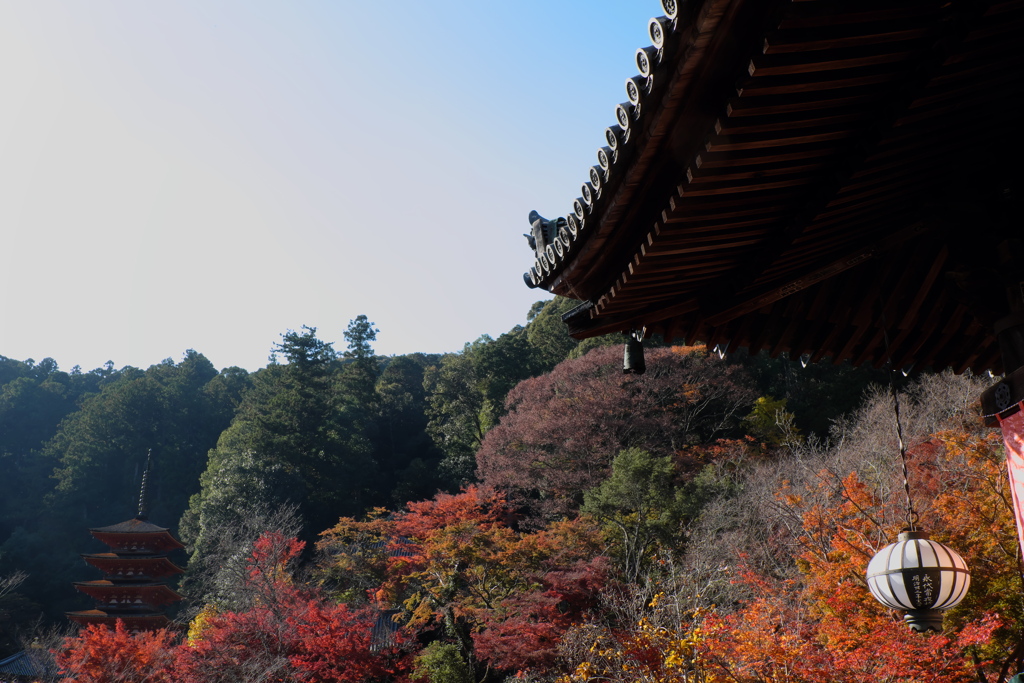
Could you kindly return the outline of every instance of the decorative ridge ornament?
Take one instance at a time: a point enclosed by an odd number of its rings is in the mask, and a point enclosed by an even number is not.
[[[580,197],[573,200],[573,212],[549,222],[534,211],[530,215],[532,231],[526,237],[535,257],[533,266],[522,275],[526,287],[550,290],[565,266],[573,260],[576,240],[585,238],[584,229],[589,228],[588,217],[591,225],[600,223],[604,208],[601,195],[614,197],[615,185],[620,179],[621,173],[613,173],[611,168],[633,154],[639,140],[644,134],[643,119],[660,105],[668,79],[666,60],[675,54],[672,36],[680,33],[679,12],[685,3],[681,0],[659,0],[665,15],[652,18],[648,21],[648,32],[653,44],[638,49],[635,54],[636,66],[640,73],[626,80],[625,87],[628,101],[615,106],[615,123],[604,130],[606,144],[597,150],[598,166],[588,169],[588,180],[583,183]],[[564,226],[569,239],[561,239],[561,246],[544,233],[544,225],[555,222],[555,234]],[[540,229],[535,226],[538,219],[543,223]]]
[[[898,541],[887,546],[874,556],[868,565],[866,573],[867,582],[872,595],[885,606],[906,612],[904,619],[910,628],[917,632],[942,631],[942,612],[959,604],[965,596],[970,584],[970,574],[963,557],[943,544],[930,540],[927,533],[920,531],[904,531],[899,534]]]

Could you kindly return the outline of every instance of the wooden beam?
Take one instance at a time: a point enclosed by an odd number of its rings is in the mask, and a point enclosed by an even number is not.
[[[890,21],[934,15],[935,11],[935,3],[918,0],[894,5],[886,0],[875,2],[859,2],[854,5],[843,3],[810,3],[806,5],[796,5],[789,11],[780,23],[780,29],[806,29],[820,27],[832,27],[844,24],[861,24],[871,22]]]
[[[742,134],[713,136],[705,145],[705,151],[710,154],[724,152],[784,148],[815,143],[824,143],[846,139],[854,135],[855,131],[849,126],[832,126],[814,130],[799,130],[793,135],[784,136],[777,134],[760,133],[756,134]]]
[[[836,90],[863,87],[879,88],[888,84],[898,83],[904,79],[904,74],[897,70],[886,69],[862,75],[833,78],[829,80],[808,78],[801,76],[779,76],[767,77],[751,83],[737,90],[738,95],[752,97],[771,95],[785,95],[804,92],[819,92],[823,90]]]
[[[861,30],[845,36],[837,35],[824,39],[819,39],[823,33],[819,30],[803,32],[797,31],[778,32],[765,39],[762,52],[767,55],[796,52],[815,51],[857,46],[873,46],[882,43],[892,43],[918,39],[927,35],[927,27],[915,27],[902,30],[879,32],[865,32]]]
[[[741,117],[755,117],[834,109],[845,111],[875,101],[882,95],[878,92],[866,88],[853,93],[845,91],[836,91],[820,93],[803,93],[793,96],[777,96],[748,97],[733,102],[727,105],[726,112],[730,118]]]
[[[843,54],[830,55],[822,59],[808,60],[801,55],[796,59],[783,59],[779,56],[765,56],[756,58],[749,63],[748,72],[750,76],[762,76],[785,75],[862,67],[901,62],[907,59],[912,54],[910,50],[892,50],[890,45],[885,45],[883,49],[847,51]],[[791,56],[796,53],[791,53],[785,56]]]
[[[719,151],[712,152],[704,151],[697,155],[694,163],[699,168],[733,168],[737,166],[749,166],[774,164],[784,162],[830,157],[835,151],[835,146],[817,143],[790,150],[781,151],[776,148],[746,150],[746,154],[739,156],[734,153]]]
[[[804,175],[781,179],[754,179],[723,183],[717,186],[710,183],[696,184],[687,184],[679,188],[680,197],[726,195],[740,195],[746,193],[767,190],[775,190],[781,188],[798,187],[812,183],[814,178]]]
[[[823,161],[819,160],[813,163],[799,165],[787,164],[775,166],[760,166],[747,169],[739,165],[731,167],[728,172],[720,169],[697,169],[693,167],[688,168],[686,173],[687,181],[692,184],[708,183],[776,177],[812,173],[816,172],[826,165]]]
[[[712,325],[721,324],[786,297],[870,260],[878,254],[894,248],[926,231],[923,225],[917,224],[895,234],[878,244],[860,248],[828,264],[805,273],[781,285],[774,286],[768,290],[741,295],[725,308],[707,316],[708,323]]]
[[[752,117],[724,117],[717,120],[715,124],[714,133],[720,135],[727,135],[761,133],[818,127],[858,121],[862,118],[861,114],[841,110],[833,113],[827,113],[811,112],[811,116],[795,116],[791,114],[781,114]]]

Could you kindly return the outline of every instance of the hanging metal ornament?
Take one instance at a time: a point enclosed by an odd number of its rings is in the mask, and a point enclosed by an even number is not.
[[[940,543],[930,540],[928,534],[918,528],[910,488],[905,443],[901,423],[899,400],[891,375],[892,365],[883,313],[883,333],[890,369],[889,388],[893,403],[906,502],[907,528],[900,533],[897,541],[885,547],[870,560],[866,573],[867,583],[873,596],[885,606],[905,612],[904,620],[915,632],[942,631],[942,612],[961,603],[970,585],[970,573],[964,560],[957,552]]]
[[[630,331],[624,347],[623,373],[641,375],[645,373],[646,367],[644,354],[643,339],[646,333],[646,326],[639,329],[634,329]]]

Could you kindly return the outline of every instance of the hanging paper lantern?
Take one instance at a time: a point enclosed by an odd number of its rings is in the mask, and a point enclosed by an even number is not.
[[[970,574],[965,562],[961,556],[943,544],[930,540],[927,533],[919,531],[906,531],[899,534],[898,541],[885,547],[868,563],[867,581],[874,598],[888,607],[906,612],[904,619],[913,630],[920,632],[929,630],[942,631],[942,611],[954,607],[964,598],[970,584]]]

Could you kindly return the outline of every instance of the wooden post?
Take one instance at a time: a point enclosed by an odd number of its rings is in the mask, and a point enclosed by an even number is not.
[[[1000,244],[998,249],[999,271],[1006,288],[1006,293],[1009,310],[1009,314],[995,324],[1004,366],[1004,371],[1008,374],[1024,366],[1024,239],[1010,239]]]
[[[994,427],[1000,425],[994,414],[999,413],[1004,419],[1018,411],[1018,406],[1024,399],[1024,240],[1013,239],[1002,242],[998,248],[999,272],[1005,288],[1009,313],[997,321],[994,326],[1003,361],[1005,376],[1003,380],[983,392],[981,399],[983,412],[986,425]]]

